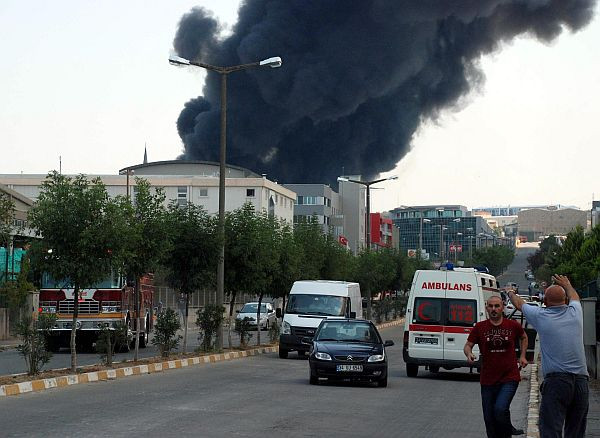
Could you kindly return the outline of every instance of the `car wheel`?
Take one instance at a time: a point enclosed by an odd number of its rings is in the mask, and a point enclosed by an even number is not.
[[[269,331],[270,325],[269,327],[269,323],[268,319],[265,326],[265,330],[268,331]]]
[[[439,366],[430,366],[429,369],[430,372],[433,373],[438,373],[439,371]]]
[[[306,356],[306,351],[298,351],[297,354],[298,352],[298,357],[302,358]]]
[[[406,372],[408,377],[417,377],[418,373],[418,365],[412,364],[406,364]]]
[[[312,371],[310,374],[309,383],[312,385],[317,385],[318,383],[318,377],[313,375]]]
[[[288,356],[288,350],[280,347],[279,350],[279,357],[282,359],[286,359]]]
[[[383,378],[379,380],[378,379],[377,386],[380,387],[387,387],[387,376]]]

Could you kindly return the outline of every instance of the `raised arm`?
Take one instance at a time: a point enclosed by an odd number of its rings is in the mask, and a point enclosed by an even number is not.
[[[571,284],[567,276],[555,274],[552,278],[556,284],[562,287],[565,291],[569,300],[572,301],[574,300],[579,302],[580,298],[578,294]]]
[[[522,308],[524,304],[525,306],[525,301],[520,297],[519,297],[513,289],[509,289],[507,292],[510,300],[517,310],[522,311]]]

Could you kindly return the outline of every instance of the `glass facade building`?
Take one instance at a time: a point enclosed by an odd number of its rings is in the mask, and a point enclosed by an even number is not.
[[[490,227],[482,217],[472,216],[465,206],[455,205],[441,205],[437,206],[423,206],[401,207],[395,209],[390,212],[393,223],[399,230],[398,244],[401,251],[410,255],[422,249],[423,257],[433,260],[462,260],[469,259],[472,253],[476,248],[508,243],[495,235]]]

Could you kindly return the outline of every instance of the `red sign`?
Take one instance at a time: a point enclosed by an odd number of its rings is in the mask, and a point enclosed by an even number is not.
[[[460,244],[451,244],[449,248],[450,252],[462,252],[462,245]]]
[[[423,282],[421,289],[438,290],[444,290],[471,291],[472,289],[471,284],[446,283],[436,282]]]

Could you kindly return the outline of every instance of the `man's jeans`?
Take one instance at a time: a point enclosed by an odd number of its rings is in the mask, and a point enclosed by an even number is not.
[[[481,385],[481,391],[483,414],[487,435],[488,438],[511,438],[510,404],[518,388],[518,382],[513,381],[491,385]]]
[[[563,437],[563,423],[564,425],[564,438],[585,437],[589,399],[588,377],[584,375],[579,375],[568,373],[548,373],[544,378],[541,389],[542,398],[540,410],[540,417],[539,424],[541,438],[555,438]]]

